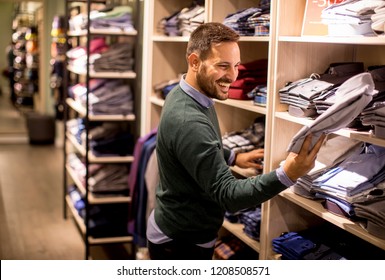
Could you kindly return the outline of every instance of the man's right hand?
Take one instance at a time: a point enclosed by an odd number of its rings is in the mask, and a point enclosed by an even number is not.
[[[286,174],[292,181],[296,181],[299,178],[307,174],[315,165],[315,161],[318,153],[321,147],[326,136],[324,133],[310,151],[310,148],[312,140],[312,136],[310,133],[305,139],[300,150],[298,154],[290,152],[285,161],[283,168]]]

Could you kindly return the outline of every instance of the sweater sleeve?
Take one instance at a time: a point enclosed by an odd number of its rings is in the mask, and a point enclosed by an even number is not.
[[[178,133],[178,139],[176,149],[178,158],[190,175],[204,192],[218,203],[224,210],[231,211],[236,211],[257,205],[271,198],[286,188],[279,180],[275,171],[267,174],[245,179],[238,179],[233,176],[225,159],[223,149],[217,136],[209,123],[203,121],[196,120],[184,124],[184,126]]]

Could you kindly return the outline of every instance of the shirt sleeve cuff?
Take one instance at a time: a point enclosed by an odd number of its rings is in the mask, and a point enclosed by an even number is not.
[[[234,166],[235,164],[235,153],[232,149],[230,155],[230,156],[228,160],[228,165],[230,166]]]
[[[280,166],[280,167],[276,169],[276,173],[279,180],[279,181],[287,187],[289,187],[295,184],[286,174],[282,166]]]

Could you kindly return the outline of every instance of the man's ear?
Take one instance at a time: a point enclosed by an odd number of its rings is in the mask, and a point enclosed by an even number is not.
[[[195,53],[193,53],[188,56],[188,61],[189,67],[195,71],[197,71],[199,67],[200,63],[200,60],[197,54]]]

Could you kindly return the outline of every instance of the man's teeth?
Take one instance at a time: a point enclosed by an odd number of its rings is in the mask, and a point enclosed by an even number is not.
[[[230,85],[230,83],[227,83],[222,82],[218,83],[220,86],[225,87],[229,87]]]

